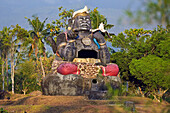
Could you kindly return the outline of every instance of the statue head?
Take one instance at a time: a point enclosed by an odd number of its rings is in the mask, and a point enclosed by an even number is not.
[[[89,31],[91,28],[91,22],[90,17],[87,6],[85,6],[84,9],[79,10],[74,12],[72,18],[72,29],[75,31]]]

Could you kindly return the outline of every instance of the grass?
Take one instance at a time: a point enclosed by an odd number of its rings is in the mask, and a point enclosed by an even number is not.
[[[8,110],[6,111],[12,112],[16,112],[21,113],[22,112],[23,113],[27,112],[28,113],[32,113],[44,111],[50,108],[49,106],[41,105],[16,105],[12,106],[5,107],[3,108]]]
[[[131,112],[131,108],[125,108],[124,106],[124,102],[127,101],[132,101],[135,103],[136,111],[138,113],[168,113],[170,110],[170,105],[166,102],[159,103],[148,98],[140,97],[132,97],[118,96],[111,99],[117,99],[115,100],[87,100],[85,97],[81,96],[32,96],[19,94],[15,94],[14,96],[13,94],[10,100],[4,99],[5,100],[0,100],[0,107],[9,112],[14,112],[21,113],[25,112],[30,113],[73,113],[100,113],[126,113]]]

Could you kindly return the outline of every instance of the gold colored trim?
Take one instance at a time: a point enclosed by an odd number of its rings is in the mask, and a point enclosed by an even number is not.
[[[106,42],[102,43],[99,43],[100,46],[106,45]]]
[[[73,62],[87,63],[100,63],[101,62],[100,59],[88,58],[74,58]]]
[[[91,45],[91,43],[92,43],[90,38],[86,37],[82,39],[83,44],[87,45]]]
[[[64,42],[62,43],[57,47],[57,51],[59,51],[59,50],[62,46],[66,46],[66,44],[68,43]]]
[[[75,40],[70,40],[67,42],[71,43],[76,41]]]
[[[68,30],[71,30],[73,28],[69,27],[68,26]]]
[[[74,19],[78,16],[90,16],[88,13],[84,12],[82,13],[78,13],[72,18]]]

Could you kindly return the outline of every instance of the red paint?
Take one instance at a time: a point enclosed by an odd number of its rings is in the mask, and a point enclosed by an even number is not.
[[[74,74],[80,74],[80,70],[77,70],[77,65],[76,65],[72,63],[62,63],[62,65],[61,63],[57,69],[57,72],[63,75]],[[117,76],[119,71],[118,65],[114,64],[108,64],[106,67],[102,66],[102,67],[103,74],[101,75],[106,76]]]
[[[77,74],[77,65],[70,63],[65,63],[61,64],[57,69],[57,72],[63,75],[73,74]]]
[[[117,76],[119,71],[118,65],[114,64],[110,64],[105,67],[102,67],[103,74],[101,75],[106,76]]]

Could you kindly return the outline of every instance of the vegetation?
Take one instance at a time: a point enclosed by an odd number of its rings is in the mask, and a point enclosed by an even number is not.
[[[130,9],[125,10],[125,14],[127,15],[130,20],[129,20],[131,24],[136,24],[140,25],[147,24],[152,24],[157,23],[165,26],[170,24],[169,22],[170,18],[169,16],[170,12],[169,11],[170,1],[168,0],[146,0],[148,1],[144,1],[140,4],[142,4],[138,9],[134,11]]]
[[[170,81],[169,70],[170,59],[169,61],[170,52],[169,49],[170,45],[168,44],[169,40],[169,30],[167,27],[166,29],[161,27],[162,26],[158,26],[157,29],[151,30],[135,29],[125,30],[124,33],[120,33],[116,36],[114,36],[111,42],[112,42],[112,46],[120,48],[120,51],[112,54],[111,60],[117,64],[119,65],[121,76],[122,74],[122,79],[129,81],[130,81],[130,86],[136,88],[133,92],[134,93],[137,88],[140,88],[148,95],[153,95],[156,99],[162,97],[163,94],[167,91],[170,86],[169,79]],[[162,47],[165,46],[167,47]]]
[[[3,108],[0,108],[0,112],[3,113],[8,113],[6,109],[5,111]]]

